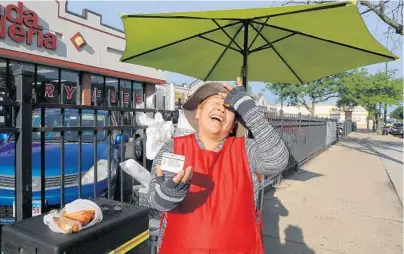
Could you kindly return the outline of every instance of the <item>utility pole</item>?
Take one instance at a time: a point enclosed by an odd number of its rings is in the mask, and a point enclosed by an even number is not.
[[[384,113],[383,124],[383,128],[382,135],[388,135],[386,123],[387,121],[387,103],[384,103]],[[388,28],[387,38],[386,47],[388,48],[389,37],[390,31],[390,25]],[[387,78],[388,74],[388,63],[386,60],[385,65],[385,72]]]

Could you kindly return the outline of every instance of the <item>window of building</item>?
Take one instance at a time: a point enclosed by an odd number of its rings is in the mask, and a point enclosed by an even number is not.
[[[130,107],[132,99],[131,100],[132,86],[132,82],[128,80],[120,80],[121,96],[121,105],[124,107]]]
[[[139,108],[143,107],[143,87],[142,83],[134,82],[133,83],[133,96],[135,101],[134,106],[135,108]]]
[[[105,82],[106,90],[105,88],[107,100],[107,105],[112,106],[117,106],[119,101],[119,95],[118,86],[119,82],[118,79],[109,77],[107,77]]]
[[[79,72],[78,72],[62,69],[61,72],[61,88],[63,95],[63,103],[66,104],[80,104],[80,77]]]
[[[99,75],[91,74],[91,81],[92,101],[92,105],[96,105],[99,106],[104,105],[104,77]]]
[[[5,94],[8,93],[7,82],[7,60],[5,59],[0,59],[0,97],[1,95],[4,101],[5,97]],[[2,100],[1,98],[0,100]]]
[[[59,69],[57,68],[45,66],[37,66],[36,87],[36,91],[37,101],[51,103],[60,103],[60,96],[59,73]]]
[[[24,84],[29,83],[35,86],[35,68],[33,64],[24,62],[14,61],[9,61],[8,70],[8,78],[7,80],[9,92],[9,98],[12,100],[16,100],[16,78],[19,73],[19,69],[23,75],[23,82]]]
[[[8,99],[8,95],[7,78],[7,60],[5,59],[0,59],[0,101],[3,101]],[[6,125],[5,119],[8,114],[8,108],[6,107],[0,106],[0,127],[5,127]]]

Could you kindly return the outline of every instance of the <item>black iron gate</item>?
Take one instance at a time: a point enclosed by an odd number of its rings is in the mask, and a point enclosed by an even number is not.
[[[145,150],[146,126],[137,125],[136,113],[154,113],[158,109],[146,107],[145,85],[143,83],[143,107],[139,108],[135,103],[137,99],[132,89],[130,101],[124,94],[121,80],[117,79],[117,93],[113,96],[114,91],[105,87],[106,77],[104,77],[104,85],[91,91],[94,96],[91,105],[82,105],[84,86],[79,82],[75,87],[76,99],[66,103],[66,99],[64,86],[60,67],[55,82],[59,98],[50,102],[44,95],[46,84],[37,80],[37,71],[38,65],[34,65],[34,73],[20,69],[12,71],[7,67],[6,84],[10,91],[3,93],[3,100],[0,100],[0,115],[4,120],[0,127],[0,160],[3,165],[6,160],[14,156],[14,165],[8,165],[14,172],[0,172],[0,185],[8,187],[1,193],[4,203],[0,208],[9,211],[1,214],[12,222],[13,217],[18,221],[32,216],[38,208],[42,212],[55,208],[63,207],[66,203],[78,198],[94,198],[100,196],[126,201],[125,193],[132,192],[133,179],[126,176],[119,167],[119,162],[125,159],[126,147],[135,143],[126,143],[137,136],[143,138],[142,149]],[[160,109],[166,119],[170,119],[174,112]],[[146,167],[146,158],[144,152],[140,162]],[[110,101],[115,95],[118,99],[115,104]],[[102,92],[98,93],[96,89],[102,89]],[[10,210],[11,206],[13,211],[12,217]],[[133,147],[133,153],[137,150]]]

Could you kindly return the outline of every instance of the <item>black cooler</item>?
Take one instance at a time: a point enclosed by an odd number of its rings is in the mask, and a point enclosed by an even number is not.
[[[126,253],[143,254],[150,253],[149,244],[149,231],[148,210],[142,207],[118,202],[101,198],[92,200],[102,208],[103,212],[103,220],[94,226],[77,233],[69,234],[54,233],[43,222],[43,215],[30,218],[2,228],[1,243],[1,249],[3,254],[14,254],[18,253],[31,254],[88,253],[100,254],[105,253]]]

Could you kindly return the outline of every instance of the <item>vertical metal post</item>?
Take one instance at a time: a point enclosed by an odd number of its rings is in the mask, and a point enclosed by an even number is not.
[[[41,159],[40,180],[40,187],[41,211],[44,211],[45,205],[45,193],[46,189],[45,180],[46,179],[45,172],[46,165],[45,158],[46,160],[45,153],[45,132],[40,132]],[[41,108],[41,116],[40,114],[41,122],[41,128],[45,127],[45,108]],[[41,97],[37,94],[40,89],[38,89],[37,79],[37,75],[35,75],[34,83],[36,84],[36,100],[34,101],[38,102]],[[37,69],[38,67],[36,64],[35,66],[35,73],[37,73]]]
[[[32,82],[24,82],[24,74],[22,70],[18,70],[13,73],[15,79],[16,91],[16,98],[20,105],[17,113],[16,126],[21,132],[16,133],[16,146],[15,150],[16,170],[15,174],[16,178],[15,185],[16,194],[15,199],[16,217],[17,221],[27,218],[32,217],[32,148],[31,150],[32,142],[32,106],[31,102],[32,96]]]
[[[248,74],[248,58],[249,52],[248,47],[249,49],[248,40],[248,30],[250,21],[248,20],[244,20],[243,24],[244,28],[244,36],[243,55],[243,62],[241,74],[242,74],[242,79],[243,85],[247,92]]]
[[[60,154],[60,173],[61,179],[60,177],[61,182],[60,189],[60,207],[63,208],[65,201],[65,132],[64,130],[60,132],[61,137],[61,141],[60,146],[61,147]],[[59,67],[58,71],[58,75],[59,93],[60,97],[59,100],[60,104],[64,104],[64,98],[63,89],[61,81],[61,70]],[[61,107],[61,127],[65,127],[65,109]]]
[[[142,132],[143,135],[142,140],[142,149],[143,153],[142,162],[144,168],[147,168],[146,152],[146,142],[147,138],[146,133],[146,129],[143,129]],[[144,108],[146,108],[146,93],[145,88],[146,90],[146,84],[144,83],[142,83],[142,95],[144,104]]]
[[[296,160],[299,161],[300,161],[301,157],[300,156],[300,149],[297,147],[299,147],[299,143],[301,132],[301,125],[302,115],[300,111],[298,114],[298,131],[297,142],[296,157],[297,157]],[[299,153],[299,157],[298,155]]]
[[[112,157],[111,155],[112,151],[111,148],[112,144],[111,137],[112,136],[111,133],[112,132],[109,128],[107,132],[108,140],[108,185],[107,198],[110,199],[111,199],[111,186],[112,188],[111,181],[112,181],[111,176],[111,161]],[[111,110],[108,110],[108,127],[111,127],[112,125],[112,116]],[[110,108],[111,106],[111,91],[109,88],[108,93],[108,104]]]
[[[283,130],[284,120],[283,122],[284,118],[283,120],[284,117],[283,110],[280,110],[280,118],[281,122],[280,127],[280,135],[283,140]]]

